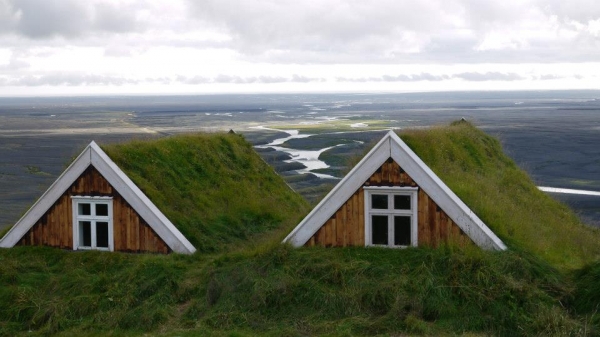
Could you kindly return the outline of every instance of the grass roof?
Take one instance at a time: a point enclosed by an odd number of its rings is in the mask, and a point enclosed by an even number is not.
[[[267,165],[241,136],[233,134],[188,134],[153,140],[139,141],[103,146],[103,150],[135,183],[200,252],[213,252],[231,248],[231,244],[242,245],[259,233],[280,228],[288,228],[298,221],[300,216],[308,211],[308,204],[296,193]]]
[[[521,250],[538,256],[558,267],[577,268],[600,257],[600,231],[582,223],[571,209],[538,189],[527,173],[522,170],[505,154],[499,141],[483,132],[467,122],[461,121],[450,125],[423,130],[404,131],[399,135],[419,156],[512,250]]]

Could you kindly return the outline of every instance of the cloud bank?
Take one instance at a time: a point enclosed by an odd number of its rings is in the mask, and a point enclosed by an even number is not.
[[[400,85],[414,83],[435,83],[440,89],[444,83],[485,83],[531,82],[534,88],[536,83],[565,83],[558,87],[570,88],[575,78],[586,82],[580,86],[594,87],[600,71],[600,2],[587,0],[523,0],[517,1],[495,0],[375,0],[366,2],[357,0],[230,0],[168,0],[0,0],[0,76],[3,86],[98,86],[165,85],[205,85],[214,84],[236,86],[283,84],[318,88],[325,84],[339,83]]]

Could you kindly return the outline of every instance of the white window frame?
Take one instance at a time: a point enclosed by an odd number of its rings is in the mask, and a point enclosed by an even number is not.
[[[410,246],[399,245],[394,245],[394,216],[411,216],[411,241],[410,245],[414,247],[418,246],[418,187],[363,187],[364,191],[365,240],[365,246],[387,247],[394,248],[405,248]],[[388,216],[388,245],[377,245],[372,243],[372,227],[371,223],[372,215],[383,215]],[[411,197],[411,210],[397,210],[393,208],[394,195],[407,195]],[[388,195],[388,209],[371,209],[371,197],[373,194],[382,195]]]
[[[113,218],[113,197],[72,196],[72,217],[73,221],[72,225],[73,229],[73,250],[91,250],[114,251]],[[91,221],[91,246],[89,247],[79,245],[79,221]],[[96,222],[108,222],[108,248],[102,247],[97,247],[96,226]],[[91,204],[91,215],[78,215],[79,203],[86,203]],[[108,205],[108,216],[99,216],[95,215],[96,204],[104,204]]]

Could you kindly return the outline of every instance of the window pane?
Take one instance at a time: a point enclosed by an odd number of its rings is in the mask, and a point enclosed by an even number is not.
[[[108,248],[109,246],[108,241],[109,243],[108,226],[108,222],[96,222],[96,236],[97,242],[96,246],[102,248]]]
[[[372,241],[371,239],[372,244],[379,245],[388,245],[388,216],[373,215],[371,219]]]
[[[409,195],[394,195],[394,209],[403,210],[410,210],[411,208],[411,196]]]
[[[371,208],[374,209],[388,209],[388,196],[386,195],[380,195],[375,194],[371,195]]]
[[[108,204],[97,204],[95,205],[96,209],[96,215],[99,216],[108,216]]]
[[[409,246],[411,243],[411,216],[394,216],[394,244],[400,246]]]
[[[79,224],[79,246],[86,247],[91,247],[91,222],[89,221],[80,221]]]
[[[91,215],[91,208],[89,203],[78,203],[78,214],[81,215]]]

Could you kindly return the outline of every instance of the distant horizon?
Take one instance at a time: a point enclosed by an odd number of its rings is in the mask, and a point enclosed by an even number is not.
[[[6,95],[0,94],[0,99],[9,98],[43,98],[96,97],[133,97],[156,96],[172,97],[195,96],[215,96],[238,95],[335,95],[339,94],[344,95],[386,95],[405,94],[466,93],[508,93],[513,92],[517,93],[538,92],[596,92],[600,93],[600,89],[587,89],[576,89],[481,89],[463,90],[465,89],[447,90],[425,90],[403,91],[382,91],[378,90],[366,91],[286,91],[246,92],[242,91],[220,92],[203,92],[193,93],[189,92],[177,93],[162,92],[150,93],[86,93],[64,94],[64,93],[37,95],[33,94],[29,95]]]

